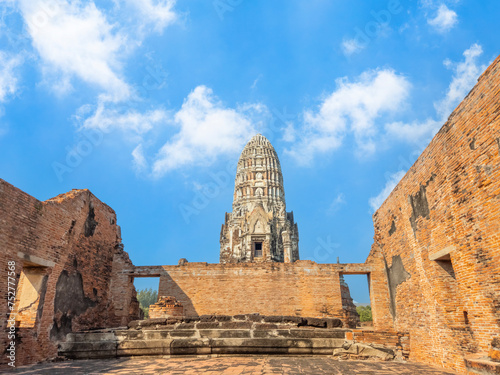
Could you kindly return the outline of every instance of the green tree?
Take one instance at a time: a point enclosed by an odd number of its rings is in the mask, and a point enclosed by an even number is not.
[[[153,288],[148,288],[140,290],[139,290],[137,294],[137,300],[139,301],[140,307],[144,314],[144,319],[148,319],[149,317],[149,306],[152,304],[156,303],[158,299],[158,293],[157,291],[152,289]]]
[[[357,306],[356,309],[360,317],[360,321],[363,322],[372,321],[372,313],[371,306],[367,305],[369,306]]]

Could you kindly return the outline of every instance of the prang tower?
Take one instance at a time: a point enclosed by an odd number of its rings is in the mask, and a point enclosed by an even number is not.
[[[280,164],[277,154],[270,142],[262,134],[257,134],[247,143],[242,152],[237,166],[233,204],[233,212],[225,214],[225,222],[222,226],[220,240],[220,263],[255,262],[293,262],[299,259],[298,243],[299,239],[297,225],[294,221],[293,212],[286,212],[285,195]]]

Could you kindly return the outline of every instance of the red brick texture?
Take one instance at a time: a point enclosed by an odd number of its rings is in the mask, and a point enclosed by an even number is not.
[[[464,355],[480,352],[487,354],[493,337],[500,336],[500,56],[480,78],[477,85],[451,115],[448,120],[373,217],[375,230],[374,243],[366,264],[371,265],[370,286],[375,329],[409,331],[411,336],[411,359],[445,367],[460,372],[465,372]]]
[[[27,288],[17,286],[16,309],[20,306],[22,311],[16,318],[16,366],[48,359],[57,355],[57,340],[64,340],[66,332],[86,329],[126,325],[130,320],[139,318],[139,309],[132,280],[127,274],[119,273],[124,269],[128,269],[133,266],[121,244],[120,230],[116,223],[116,216],[113,210],[101,202],[87,190],[75,190],[46,201],[41,202],[0,179],[0,267],[3,279],[0,284],[1,303],[0,340],[3,354],[0,358],[0,363],[3,367],[9,361],[4,351],[9,345],[7,320],[9,316],[7,274],[9,262],[15,261],[16,283],[22,282]]]
[[[184,316],[184,310],[182,304],[177,301],[174,297],[166,296],[160,296],[158,302],[149,306],[149,318],[152,319],[174,317],[180,317]]]
[[[223,314],[228,315],[259,313],[263,315],[279,315],[344,318],[339,277],[340,266],[335,264],[317,264],[311,261],[297,261],[293,263],[250,263],[228,264],[188,263],[182,266],[162,266],[163,272],[160,276],[159,295],[174,296],[183,306],[185,315]]]

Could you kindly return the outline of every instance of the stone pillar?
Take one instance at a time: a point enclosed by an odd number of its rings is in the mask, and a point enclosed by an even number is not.
[[[290,237],[290,235],[287,231],[283,231],[282,234],[283,245],[284,257],[284,262],[286,263],[290,263],[292,258],[291,253],[292,255],[292,245]]]

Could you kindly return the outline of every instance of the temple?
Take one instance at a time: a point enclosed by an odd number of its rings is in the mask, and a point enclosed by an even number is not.
[[[42,202],[0,178],[0,261],[4,277],[0,290],[4,302],[0,303],[0,341],[4,354],[0,359],[1,370],[15,356],[16,366],[58,358],[108,358],[138,356],[257,355],[326,355],[339,359],[411,360],[463,374],[500,375],[500,55],[479,78],[478,82],[449,118],[374,215],[374,242],[364,263],[339,263],[319,264],[311,260],[299,260],[297,227],[292,214],[286,212],[283,178],[277,154],[266,137],[255,135],[243,150],[237,168],[232,213],[227,213],[220,240],[220,263],[190,262],[183,258],[177,265],[134,266],[125,250],[115,212],[88,190],[74,190]],[[373,318],[372,327],[361,326],[344,275],[366,275]],[[159,277],[159,301],[151,307],[152,319],[142,321],[133,280],[142,277]]]
[[[293,262],[299,259],[298,243],[299,239],[297,225],[294,221],[293,212],[286,212],[286,206],[282,172],[278,156],[270,142],[262,134],[257,134],[247,143],[242,152],[237,167],[233,203],[233,212],[225,214],[225,222],[222,226],[220,241],[220,263],[257,262],[262,261],[285,262]]]

